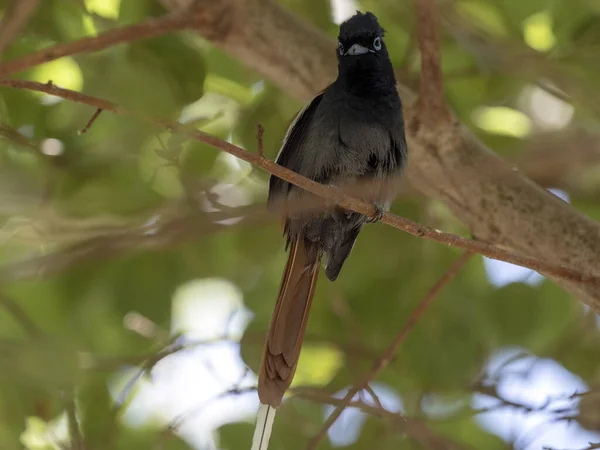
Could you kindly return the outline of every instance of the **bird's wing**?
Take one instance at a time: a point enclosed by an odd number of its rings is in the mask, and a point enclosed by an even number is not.
[[[301,160],[301,148],[308,131],[308,128],[313,120],[316,111],[324,95],[324,90],[314,98],[301,109],[288,129],[284,138],[282,146],[276,159],[276,163],[289,169],[296,172],[300,172],[299,164]],[[275,201],[286,197],[290,187],[289,183],[273,175],[272,175],[269,182],[269,194],[267,204],[270,210],[274,205]]]
[[[391,129],[392,150],[394,153],[393,157],[397,170],[401,170],[406,166],[407,152],[407,146],[404,120],[402,114],[398,114],[395,125]]]

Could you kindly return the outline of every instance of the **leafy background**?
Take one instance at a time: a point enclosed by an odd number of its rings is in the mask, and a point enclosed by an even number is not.
[[[75,447],[80,433],[87,449],[249,448],[257,404],[255,373],[285,260],[279,225],[273,220],[250,228],[230,220],[216,233],[197,232],[164,240],[154,226],[172,215],[201,213],[265,202],[267,174],[203,144],[186,141],[132,120],[103,113],[86,134],[78,134],[94,111],[40,93],[0,89],[0,280],[0,447],[36,449]],[[373,386],[385,408],[422,421],[432,436],[471,449],[583,448],[600,440],[600,422],[594,388],[598,384],[600,337],[596,315],[551,282],[528,270],[475,256],[442,292]],[[447,99],[462,120],[494,150],[592,218],[600,217],[597,94],[600,2],[593,0],[463,0],[453,3],[460,21],[446,22],[442,45]],[[194,34],[182,32],[43,64],[20,74],[20,78],[45,82],[115,101],[124,108],[184,121],[254,152],[257,123],[265,125],[265,154],[273,159],[287,127],[302,104]],[[366,227],[336,284],[320,281],[294,386],[312,386],[339,395],[378,358],[422,297],[459,255],[456,251],[378,224]],[[68,42],[166,13],[156,0],[44,0],[3,57],[10,60],[60,42]],[[387,42],[395,67],[406,77],[418,77],[412,1],[351,1],[281,0],[292,11],[335,37],[338,23],[356,8],[374,10],[387,30]],[[379,448],[384,449],[449,448],[415,442],[397,423],[347,410],[319,448]],[[318,402],[291,396],[278,414],[271,449],[302,449],[318,430],[331,409]],[[468,233],[444,206],[408,190],[393,205],[393,212],[446,231]],[[61,261],[62,249],[104,236],[119,236],[125,251],[115,252],[96,247],[82,261],[47,275],[36,272],[36,262],[46,255],[49,267]],[[152,245],[137,245],[134,237],[143,231]],[[28,271],[13,270],[21,260]],[[10,2],[0,1],[4,12]]]

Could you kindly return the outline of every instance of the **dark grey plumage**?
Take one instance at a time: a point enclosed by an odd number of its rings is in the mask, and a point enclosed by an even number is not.
[[[340,26],[338,53],[338,78],[310,102],[299,114],[289,129],[277,159],[277,163],[320,183],[340,185],[357,181],[369,181],[372,187],[360,194],[362,198],[376,204],[383,210],[388,209],[394,194],[388,182],[400,173],[406,161],[406,144],[401,101],[397,92],[393,70],[383,38],[384,32],[373,13],[358,13]],[[363,215],[333,207],[322,211],[285,217],[285,227],[290,253],[273,317],[259,376],[259,394],[262,403],[277,406],[290,383],[295,370],[321,259],[324,258],[326,276],[332,281],[336,279],[357,238],[362,226],[371,219]],[[269,208],[285,211],[285,201],[311,195],[305,191],[272,175],[270,180],[268,204]]]
[[[276,162],[317,182],[336,184],[370,178],[385,180],[396,175],[403,168],[406,155],[406,145],[401,102],[395,86],[396,82],[385,44],[381,41],[381,50],[357,56],[338,55],[340,76],[326,90],[310,102],[291,127]],[[326,259],[326,274],[331,281],[335,280],[362,226],[369,219],[362,215],[337,211],[326,214],[289,218],[287,225],[289,240],[300,234],[321,249]],[[383,31],[372,13],[355,15],[341,26],[339,40],[345,50],[358,43],[371,50],[375,37],[383,38]],[[306,195],[304,191],[274,176],[270,179],[269,206],[273,208],[278,200]],[[393,195],[387,190],[382,190],[381,194],[369,199],[386,210]]]

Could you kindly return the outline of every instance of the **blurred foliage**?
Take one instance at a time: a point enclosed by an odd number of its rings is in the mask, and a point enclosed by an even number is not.
[[[193,218],[205,211],[265,202],[267,176],[199,142],[190,142],[136,121],[103,112],[86,134],[79,135],[94,109],[28,91],[4,89],[0,92],[0,260],[5,268],[19,261],[41,258],[70,247],[85,257],[54,275],[5,282],[0,297],[0,448],[58,449],[51,436],[55,429],[66,439],[65,393],[76,391],[79,424],[89,449],[189,448],[160,423],[137,428],[123,421],[111,388],[111,376],[121,365],[99,371],[97,357],[118,359],[138,355],[133,365],[164,346],[171,326],[172,298],[179,285],[198,278],[221,277],[237,285],[254,317],[242,338],[241,355],[250,368],[256,370],[286,256],[279,226],[273,221],[254,227],[230,225],[213,234],[183,232],[152,238],[152,226],[180,211]],[[443,34],[443,61],[448,99],[460,118],[502,157],[526,156],[528,140],[551,129],[569,128],[595,132],[598,128],[597,95],[600,2],[588,0],[458,0],[455,5],[456,18]],[[389,367],[378,378],[402,398],[408,415],[426,418],[420,399],[429,394],[469,403],[471,386],[494,351],[516,345],[540,356],[553,358],[591,386],[599,380],[600,334],[594,318],[579,302],[546,280],[535,286],[519,282],[496,288],[490,281],[478,256],[445,289],[405,342]],[[255,152],[257,123],[265,125],[265,155],[274,158],[289,123],[301,105],[271,83],[192,33],[176,33],[146,41],[119,45],[97,53],[59,59],[18,74],[21,78],[53,83],[113,101],[131,110],[192,123],[205,131]],[[459,254],[455,251],[377,224],[365,228],[337,283],[331,285],[323,277],[318,286],[295,385],[310,384],[335,392],[350,385],[388,345],[418,302]],[[71,41],[164,14],[164,10],[156,0],[45,0],[3,57],[10,60],[56,43]],[[416,78],[419,57],[414,53],[412,0],[362,0],[357,5],[380,16],[394,64]],[[301,449],[322,423],[323,405],[293,398],[278,416],[271,449]],[[580,211],[599,218],[600,170],[589,164],[559,183]],[[445,207],[429,200],[403,195],[395,204],[392,211],[443,230],[467,233]],[[441,435],[479,449],[506,448],[471,416],[431,428]],[[390,424],[379,418],[368,418],[353,448],[373,448],[373,441],[383,439],[377,449],[422,448],[400,433],[390,433]],[[330,35],[337,34],[329,1],[282,0],[290,9]],[[222,449],[248,448],[253,428],[247,422],[224,425],[217,434]],[[532,101],[532,90],[550,97],[544,86],[565,91],[569,104],[552,97],[563,113],[551,128],[540,119],[546,107]],[[116,237],[131,234],[133,244],[114,251],[108,244],[86,253],[86,242],[111,233]],[[132,312],[146,318],[159,331],[148,334],[124,324]],[[60,140],[59,152],[45,151],[51,139]],[[589,429],[600,430],[597,419],[580,420]],[[221,205],[210,203],[205,189],[212,189]],[[459,28],[478,30],[480,40]],[[576,195],[583,179],[587,196]],[[3,14],[10,2],[0,1]]]

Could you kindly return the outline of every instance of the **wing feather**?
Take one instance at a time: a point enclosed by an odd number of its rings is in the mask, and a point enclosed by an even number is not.
[[[315,113],[323,97],[324,90],[304,106],[296,116],[287,131],[281,147],[276,159],[276,163],[289,169],[295,172],[301,172],[299,165],[301,148],[308,129],[315,115]],[[271,175],[269,183],[269,194],[267,204],[269,209],[273,210],[276,202],[286,197],[291,187],[289,183],[273,175]]]

